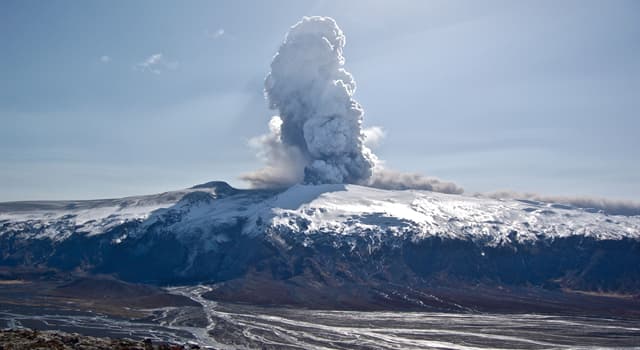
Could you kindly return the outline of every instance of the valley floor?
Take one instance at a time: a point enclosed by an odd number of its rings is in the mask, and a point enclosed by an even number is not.
[[[153,343],[196,344],[202,348],[223,349],[464,349],[637,349],[640,342],[640,318],[631,317],[523,313],[381,311],[314,310],[291,307],[261,306],[215,301],[202,297],[213,289],[208,286],[174,287],[167,290],[174,298],[161,297],[162,292],[150,291],[136,285],[125,285],[125,289],[113,286],[108,288],[128,295],[129,300],[139,300],[130,293],[150,293],[155,296],[153,305],[126,306],[111,294],[89,300],[85,296],[54,295],[50,292],[31,296],[12,294],[7,291],[25,291],[26,286],[15,281],[0,288],[0,329],[34,329],[83,334],[80,338],[94,340],[85,336],[99,337],[101,342],[128,342],[121,339],[132,339],[130,344],[144,345],[143,340],[150,339]],[[24,335],[31,337],[27,331],[16,339],[16,332],[3,332],[4,349]],[[50,337],[70,340],[63,334],[52,333]],[[88,347],[84,349],[102,349],[99,347]],[[163,307],[158,299],[166,301]]]

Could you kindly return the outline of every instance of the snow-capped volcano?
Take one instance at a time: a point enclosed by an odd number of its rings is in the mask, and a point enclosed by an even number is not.
[[[135,223],[137,230],[131,230],[137,235],[154,224],[163,223],[176,232],[186,232],[221,225],[242,223],[242,234],[257,236],[270,232],[286,230],[310,237],[317,235],[358,236],[374,234],[396,237],[408,237],[414,240],[435,236],[444,238],[469,239],[479,242],[497,244],[515,239],[519,241],[577,236],[605,239],[640,238],[640,216],[612,216],[593,210],[575,208],[564,204],[539,202],[527,200],[499,200],[416,190],[390,191],[355,185],[296,185],[284,191],[237,190],[222,182],[212,182],[187,189],[152,195],[103,200],[20,202],[0,203],[1,236],[16,235],[25,239],[48,239],[60,241],[75,235],[93,236],[107,233],[120,225]]]
[[[414,190],[392,191],[354,185],[297,185],[285,190],[238,190],[223,182],[212,182],[187,189],[154,195],[103,200],[0,203],[0,266],[44,266],[57,269],[114,274],[126,280],[160,283],[220,282],[237,280],[288,281],[297,285],[360,286],[374,284],[417,286],[435,281],[479,281],[504,284],[550,286],[592,291],[639,292],[640,285],[640,217],[609,215],[592,210],[575,208],[567,205],[520,200],[499,200]]]
[[[515,238],[520,241],[529,241],[541,238],[555,238],[575,235],[605,239],[640,238],[640,217],[609,216],[602,213],[559,204],[512,200],[497,200],[416,190],[392,191],[354,185],[329,185],[311,186],[297,185],[267,200],[256,207],[257,219],[270,229],[287,229],[309,235],[317,234],[366,235],[373,233],[396,236],[407,236],[414,240],[435,236],[444,238],[469,239],[480,242],[498,244]],[[259,228],[248,225],[244,232],[262,232]]]

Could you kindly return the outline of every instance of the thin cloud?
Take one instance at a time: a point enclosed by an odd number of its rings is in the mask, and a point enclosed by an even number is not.
[[[150,56],[146,59],[136,65],[136,69],[141,71],[150,72],[156,74],[161,74],[162,70],[168,69],[172,70],[177,68],[178,64],[177,62],[170,61],[166,59],[162,53],[157,53]]]
[[[475,194],[476,197],[485,197],[497,199],[507,199],[530,200],[540,202],[560,204],[566,205],[577,208],[591,210],[596,210],[611,215],[616,215],[633,216],[640,215],[640,203],[627,200],[620,200],[582,196],[556,196],[544,195],[533,193],[522,193],[511,191],[501,191],[491,193]]]
[[[223,28],[219,28],[219,29],[213,32],[211,32],[208,30],[206,31],[206,35],[211,38],[216,39],[218,39],[225,35],[226,32],[225,31]]]
[[[105,64],[110,62],[111,61],[111,57],[106,55],[102,55],[104,56],[101,56],[99,60],[100,60],[101,63],[105,63]]]

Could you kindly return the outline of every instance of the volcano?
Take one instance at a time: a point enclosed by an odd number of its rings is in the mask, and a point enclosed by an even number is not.
[[[119,281],[159,286],[204,284],[215,286],[206,296],[214,300],[274,305],[298,305],[310,308],[468,310],[535,310],[611,308],[609,302],[594,302],[590,298],[623,300],[625,312],[638,312],[640,303],[634,296],[640,294],[640,216],[618,216],[558,203],[549,203],[526,200],[499,200],[415,190],[392,191],[354,185],[296,185],[285,190],[242,190],[218,181],[160,194],[112,199],[80,201],[41,201],[0,203],[0,264],[4,271],[46,270],[67,275],[111,276]]]

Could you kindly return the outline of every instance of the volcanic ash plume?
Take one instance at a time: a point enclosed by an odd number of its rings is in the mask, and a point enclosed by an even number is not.
[[[288,174],[296,174],[294,161],[298,162],[300,181],[311,184],[334,183],[365,183],[371,176],[375,158],[363,144],[364,136],[362,130],[363,109],[353,98],[356,87],[353,77],[343,67],[345,61],[342,52],[346,38],[333,19],[326,17],[305,17],[290,29],[271,64],[271,71],[265,81],[265,94],[271,108],[280,111],[271,122],[271,135],[254,140],[263,147],[262,154],[267,163],[267,168],[243,177],[255,184],[258,178],[261,186],[281,185],[292,180],[291,175],[284,179],[279,177],[279,160],[287,159]]]
[[[353,183],[387,189],[419,189],[461,194],[462,189],[454,184],[416,174],[410,174],[384,169],[383,165],[364,143],[366,134],[367,144],[373,145],[385,135],[381,128],[373,127],[363,131],[362,125],[364,110],[353,97],[356,89],[356,84],[351,74],[343,68],[345,61],[342,53],[345,43],[345,37],[333,19],[326,17],[305,17],[291,28],[273,59],[270,72],[265,81],[265,94],[271,109],[278,110],[279,115],[273,117],[269,123],[270,133],[250,140],[252,145],[266,164],[265,168],[242,176],[255,187],[285,187],[301,182],[309,184],[338,183]]]

